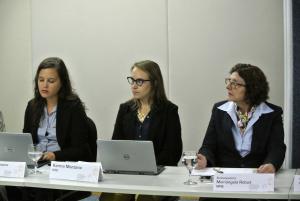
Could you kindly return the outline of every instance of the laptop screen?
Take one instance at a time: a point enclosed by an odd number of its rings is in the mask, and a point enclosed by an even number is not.
[[[25,162],[28,164],[34,163],[29,159],[27,152],[28,152],[28,145],[33,143],[32,142],[32,138],[31,134],[27,133],[16,133],[0,132],[0,160],[3,161],[8,161]]]
[[[163,170],[158,169],[156,163],[153,145],[152,141],[145,141],[123,140],[97,140],[97,161],[101,161],[104,172],[111,173],[139,174],[152,174],[154,175],[159,173]]]

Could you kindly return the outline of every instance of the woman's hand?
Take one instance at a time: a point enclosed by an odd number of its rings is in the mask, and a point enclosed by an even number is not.
[[[275,173],[276,170],[274,166],[270,163],[266,164],[264,164],[260,166],[257,170],[257,173]]]
[[[197,154],[197,164],[195,168],[197,169],[201,169],[206,168],[207,164],[207,160],[205,156],[201,154]]]
[[[43,155],[42,160],[47,160],[54,161],[55,159],[55,154],[52,152],[45,152]]]

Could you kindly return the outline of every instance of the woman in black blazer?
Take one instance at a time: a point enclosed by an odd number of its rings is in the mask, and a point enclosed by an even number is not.
[[[138,122],[137,113],[137,109],[134,108],[134,101],[128,101],[128,102],[121,104],[119,110],[117,117],[113,134],[112,139],[125,140],[150,140],[153,142],[157,165],[177,166],[177,164],[181,156],[182,147],[180,123],[178,113],[178,107],[174,104],[169,101],[165,103],[158,105],[153,105],[149,113],[146,118],[150,118],[150,122],[148,130],[148,135],[141,137],[137,136],[141,133],[137,127],[143,126],[143,122]]]
[[[25,113],[23,132],[32,134],[33,143],[38,144],[42,147],[44,153],[42,158],[43,160],[68,161],[92,161],[93,157],[88,142],[88,124],[84,106],[79,97],[73,91],[66,66],[61,58],[51,57],[42,61],[37,70],[35,78],[34,98],[28,104]],[[27,188],[22,190],[22,198],[11,198],[10,200],[18,199],[27,200],[54,200],[65,191],[44,189]],[[16,194],[9,194],[14,197]]]
[[[167,99],[165,92],[162,75],[158,64],[152,61],[146,60],[134,64],[131,69],[131,76],[126,78],[131,86],[131,90],[133,95],[132,99],[120,105],[113,133],[112,139],[123,140],[148,140],[153,142],[156,159],[158,165],[176,166],[181,156],[182,150],[181,127],[178,112],[178,107]],[[100,200],[122,200],[122,201],[134,199],[134,195],[116,194],[102,194]],[[142,195],[138,196],[138,200],[175,200],[175,197],[149,196]]]
[[[228,94],[228,100],[216,103],[213,108],[211,117],[202,146],[199,150],[197,168],[204,168],[208,166],[222,167],[257,168],[257,173],[273,173],[280,168],[284,160],[286,148],[284,141],[284,134],[282,118],[282,108],[265,101],[268,99],[269,86],[266,78],[264,74],[258,67],[248,64],[237,64],[231,69],[229,78],[225,78],[226,87]]]
[[[59,100],[57,104],[56,119],[56,139],[60,149],[52,152],[50,151],[46,152],[46,148],[43,156],[45,160],[68,161],[92,161],[92,157],[90,148],[87,141],[88,131],[87,122],[87,117],[83,106],[80,99],[68,100]],[[33,119],[35,111],[34,104],[34,100],[30,100],[26,108],[24,125],[23,132],[32,134],[33,142],[35,144],[39,143],[39,137],[38,135],[39,125],[34,124]],[[47,140],[54,140],[52,138]]]
[[[33,141],[35,143],[41,144],[44,150],[43,159],[47,160],[66,161],[77,161],[81,160],[86,161],[92,161],[92,155],[88,143],[88,130],[87,117],[84,106],[80,99],[73,91],[70,81],[67,69],[63,61],[60,58],[52,57],[42,61],[37,70],[35,80],[34,98],[28,103],[25,113],[24,125],[23,132],[32,133]]]

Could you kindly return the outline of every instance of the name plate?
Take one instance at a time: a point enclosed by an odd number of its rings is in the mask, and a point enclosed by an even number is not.
[[[52,161],[50,170],[49,174],[49,178],[52,179],[59,179],[66,180],[81,181],[97,183],[97,182],[102,180],[103,176],[103,172],[101,163],[97,162],[98,163],[92,162],[62,162]]]
[[[214,177],[214,183],[213,187],[214,191],[242,191],[261,192],[265,192],[274,191],[274,174],[216,174]]]
[[[300,190],[300,175],[295,175],[294,178],[294,192],[299,192]]]
[[[25,177],[26,166],[26,162],[16,162],[0,161],[0,176],[3,177],[23,178]]]

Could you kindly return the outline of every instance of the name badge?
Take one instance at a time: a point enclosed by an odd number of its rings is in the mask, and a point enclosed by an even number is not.
[[[263,192],[274,191],[274,174],[216,174],[214,177],[214,183],[213,187],[214,191],[244,191],[259,192]]]
[[[294,192],[300,191],[300,175],[295,175],[294,178]]]
[[[97,182],[102,180],[103,176],[103,172],[101,163],[97,162],[98,163],[92,162],[62,162],[52,161],[50,170],[49,174],[49,178],[52,179],[59,179],[66,180],[81,181],[97,183]]]
[[[0,176],[3,177],[23,178],[25,177],[26,166],[26,162],[16,162],[0,161]]]

